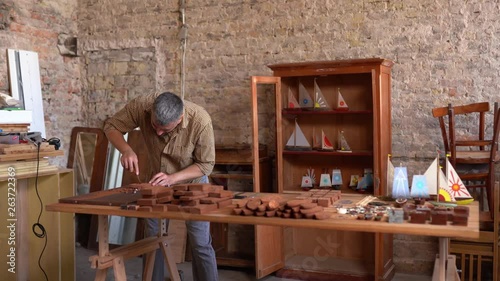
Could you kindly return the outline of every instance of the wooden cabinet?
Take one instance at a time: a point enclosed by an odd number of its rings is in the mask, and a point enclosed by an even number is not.
[[[2,280],[45,280],[44,275],[38,265],[39,259],[42,252],[40,263],[49,280],[75,280],[75,246],[74,215],[68,213],[50,212],[45,210],[45,205],[59,202],[59,198],[74,196],[73,172],[69,170],[60,171],[39,173],[37,178],[35,173],[28,175],[15,175],[15,171],[10,175],[6,173],[0,175],[0,197],[6,202],[1,204],[2,210],[0,217],[4,225],[0,231],[0,244],[2,271],[3,276]],[[46,236],[42,238],[35,236],[32,227],[38,218],[45,229]],[[10,208],[6,207],[8,202],[16,202]],[[35,229],[38,234],[43,233],[39,227]],[[15,201],[7,200],[14,197]]]
[[[219,265],[238,267],[255,267],[255,250],[254,246],[255,232],[255,226],[249,225],[211,223],[212,244],[216,253],[217,263]],[[235,192],[252,192],[254,185],[254,173],[252,157],[252,148],[248,145],[227,145],[223,146],[216,146],[216,157],[214,169],[210,176],[210,181],[214,184],[223,185],[225,189]],[[271,159],[267,154],[267,148],[264,144],[259,147],[260,155],[258,160],[259,166],[259,181],[258,185],[263,187],[264,192],[272,192],[271,169]]]
[[[321,173],[325,169],[331,175],[333,169],[340,169],[342,174],[341,192],[346,193],[358,192],[349,187],[351,175],[363,176],[365,169],[371,169],[373,173],[373,188],[367,192],[377,195],[387,195],[386,167],[388,155],[391,151],[391,69],[393,62],[383,59],[366,59],[278,64],[269,66],[273,71],[274,77],[252,77],[253,142],[258,144],[259,138],[257,97],[269,94],[269,89],[261,90],[264,84],[274,87],[275,97],[270,97],[276,104],[276,136],[277,188],[279,193],[302,192],[301,182],[308,169],[314,169],[317,183]],[[282,242],[283,258],[283,268],[278,272],[283,277],[307,279],[323,274],[334,280],[391,280],[394,273],[394,266],[392,260],[392,235],[387,235],[357,232],[313,230],[288,228],[273,233],[275,238]],[[299,151],[285,149],[287,142],[296,129],[297,123],[309,144],[314,147],[313,134],[320,140],[322,130],[332,144],[333,150],[319,150]],[[331,108],[290,108],[291,96],[299,101],[300,84],[305,89],[313,103],[318,102]],[[342,134],[350,147],[350,152],[342,151],[337,143]],[[349,110],[336,108],[339,91]],[[269,253],[264,249],[258,259]],[[254,156],[259,154],[254,146]],[[322,94],[317,96],[318,87]],[[254,165],[258,165],[254,158]]]

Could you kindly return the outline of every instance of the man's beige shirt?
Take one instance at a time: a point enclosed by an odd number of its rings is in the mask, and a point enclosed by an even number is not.
[[[210,116],[203,108],[189,101],[184,101],[184,116],[182,122],[172,131],[163,136],[158,136],[152,126],[151,119],[153,107],[153,103],[159,93],[139,97],[131,101],[121,110],[112,117],[105,121],[104,128],[105,132],[111,129],[115,129],[123,133],[127,133],[139,127],[141,131],[149,153],[148,158],[148,163],[150,163],[150,172],[149,179],[155,174],[159,172],[170,174],[177,172],[195,163],[205,175],[209,175],[214,167],[215,161],[215,152],[213,128]],[[194,182],[200,182],[200,177],[191,181]]]

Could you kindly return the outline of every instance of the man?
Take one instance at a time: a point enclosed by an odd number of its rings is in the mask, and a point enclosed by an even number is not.
[[[119,150],[122,155],[120,160],[123,167],[139,176],[138,158],[136,154],[124,139],[123,134],[131,131],[139,126],[148,150],[148,163],[150,163],[152,174],[148,175],[150,184],[155,185],[168,186],[180,183],[193,182],[208,182],[207,175],[211,174],[215,161],[215,151],[213,130],[210,116],[203,108],[195,104],[181,99],[173,93],[167,92],[160,94],[151,94],[139,97],[131,101],[121,110],[105,122],[104,130],[110,142]],[[192,266],[194,280],[207,281],[218,280],[215,253],[211,244],[211,239],[208,222],[192,221],[186,221],[187,231],[192,250],[193,261]],[[158,249],[156,255],[152,281],[164,281],[164,262],[162,253]],[[157,235],[159,228],[157,219],[147,219],[148,236]]]

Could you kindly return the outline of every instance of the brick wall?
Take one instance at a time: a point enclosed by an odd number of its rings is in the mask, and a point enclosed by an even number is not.
[[[57,45],[59,33],[73,34],[77,33],[76,0],[61,1],[3,0],[0,4],[0,91],[10,93],[10,88],[8,74],[7,49],[13,49],[37,52],[39,59],[43,104],[47,137],[59,137],[62,142],[62,147],[67,153],[69,146],[71,129],[75,126],[85,124],[82,113],[82,98],[80,78],[79,58],[69,57],[60,55]],[[53,160],[61,165],[66,166],[67,157],[57,157]]]
[[[272,75],[266,65],[273,63],[351,58],[382,57],[394,60],[392,94],[393,161],[408,165],[410,173],[423,172],[434,156],[436,147],[442,144],[437,123],[430,114],[432,107],[481,101],[496,101],[500,66],[499,1],[477,0],[468,1],[454,0],[364,0],[360,1],[340,0],[311,1],[297,0],[201,0],[187,1],[186,20],[189,26],[186,59],[186,86],[185,97],[206,107],[213,119],[217,143],[249,143],[251,138],[250,120],[249,75]],[[77,125],[99,126],[106,117],[116,111],[129,99],[142,91],[171,90],[180,93],[181,50],[177,35],[180,25],[178,1],[89,0],[63,1],[4,0],[0,2],[0,47],[39,51],[48,135],[63,136],[63,143],[68,144],[70,128]],[[395,236],[395,258],[399,271],[431,272],[436,240],[427,238],[416,240],[407,236]],[[78,31],[80,59],[59,56],[55,44],[59,32],[70,33]],[[0,52],[0,90],[8,90],[5,52]],[[272,129],[266,129],[261,135],[265,142],[272,143],[267,136]],[[416,256],[410,249],[430,249]],[[403,268],[411,259],[419,266]],[[269,101],[259,101],[266,105]]]
[[[434,156],[437,146],[442,146],[437,121],[430,115],[433,107],[481,101],[497,101],[499,65],[500,41],[497,30],[500,26],[497,16],[500,9],[497,1],[478,1],[443,0],[433,1],[410,0],[318,1],[290,0],[271,1],[261,0],[248,1],[240,0],[201,1],[187,1],[186,20],[189,26],[186,62],[186,98],[204,105],[212,115],[217,143],[249,143],[251,139],[249,75],[272,75],[266,65],[274,63],[352,58],[382,57],[394,60],[392,104],[393,160],[409,167],[410,174],[424,172]],[[180,91],[180,70],[181,58],[180,45],[177,35],[180,25],[177,1],[150,1],[146,3],[129,0],[116,3],[88,0],[81,1],[79,23],[80,35],[84,51],[139,48],[154,48],[156,58],[156,90]],[[410,237],[397,235],[395,239],[395,259],[398,271],[431,273],[436,247],[435,239]],[[105,98],[112,109],[123,103],[123,97]],[[270,144],[269,127],[261,131],[261,140]],[[102,123],[103,114],[89,115],[92,124]],[[416,249],[427,249],[416,255]],[[258,103],[266,105],[269,101],[262,100]]]

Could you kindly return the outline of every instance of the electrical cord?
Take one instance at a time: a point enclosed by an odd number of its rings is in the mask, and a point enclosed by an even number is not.
[[[40,203],[40,211],[37,220],[37,222],[33,224],[32,229],[32,230],[34,234],[37,238],[45,238],[45,240],[44,245],[39,257],[38,261],[38,265],[44,275],[46,280],[48,281],[48,277],[46,273],[41,264],[41,260],[44,252],[46,248],[48,239],[46,231],[44,227],[40,222],[40,220],[43,210],[43,203],[41,198],[39,194],[38,187],[39,166],[40,158],[40,147],[41,143],[40,142],[36,142],[37,148],[37,164],[35,182],[35,188],[36,194]]]

